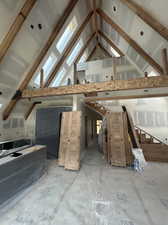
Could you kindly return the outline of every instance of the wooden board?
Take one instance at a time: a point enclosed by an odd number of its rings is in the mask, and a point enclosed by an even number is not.
[[[107,128],[108,146],[108,162],[109,162],[114,166],[118,166],[125,167],[126,165],[126,154],[125,150],[124,133],[124,121],[123,123],[124,117],[124,113],[120,112],[110,112],[109,114],[108,112],[106,116],[107,120]]]
[[[77,111],[73,112],[64,112],[62,116],[61,131],[60,140],[59,159],[59,165],[65,167],[65,169],[70,170],[79,170],[80,168],[80,144],[81,124],[81,113],[80,111]]]
[[[59,166],[64,166],[65,164],[65,157],[67,146],[67,140],[70,135],[70,130],[71,132],[70,127],[71,129],[70,124],[71,126],[69,118],[69,112],[63,112],[62,115],[61,125],[60,140],[59,153],[59,157],[58,162]]]
[[[147,161],[162,162],[168,162],[168,146],[163,144],[142,144],[141,147],[142,147],[145,158]]]
[[[123,119],[124,127],[124,133],[125,147],[126,157],[126,161],[128,166],[132,165],[133,161],[134,157],[133,159],[133,155],[132,153],[130,140],[128,132],[128,122],[126,112],[124,112],[123,117],[124,121]]]
[[[35,89],[31,90],[27,89],[23,91],[22,96],[22,98],[35,98],[40,97],[59,96],[64,95],[83,94],[97,92],[115,91],[130,90],[142,89],[155,88],[168,87],[168,76],[152,76],[154,77],[143,78],[139,78],[128,80],[115,80],[97,83],[81,84],[72,85],[68,86],[57,87],[57,88],[52,87],[40,89]],[[166,91],[165,96],[167,95],[168,97],[168,93]],[[159,93],[158,96],[159,98]]]

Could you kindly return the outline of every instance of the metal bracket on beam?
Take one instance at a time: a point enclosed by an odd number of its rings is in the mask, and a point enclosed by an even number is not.
[[[22,91],[20,90],[16,90],[15,94],[13,95],[12,100],[14,100],[18,99],[22,97]]]

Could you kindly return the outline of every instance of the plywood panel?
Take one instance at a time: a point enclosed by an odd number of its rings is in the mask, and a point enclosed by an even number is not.
[[[65,162],[65,169],[72,170],[79,170],[80,166],[80,142],[81,124],[81,112],[79,111],[75,111],[77,112],[71,112],[70,120],[71,126],[71,133],[68,140],[68,147],[66,151]]]
[[[106,117],[107,117],[107,127],[108,145],[108,154],[107,159],[108,157],[108,162],[115,166],[126,166],[126,154],[125,150],[124,133],[124,128],[123,115],[125,115],[121,112],[111,112],[113,113],[108,113]]]
[[[72,170],[79,170],[80,166],[80,144],[81,124],[81,113],[80,111],[77,111],[73,112],[64,112],[62,116],[61,132],[60,139],[59,159],[59,165],[65,167],[65,169]]]

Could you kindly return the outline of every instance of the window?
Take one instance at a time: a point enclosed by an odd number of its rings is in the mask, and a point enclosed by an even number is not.
[[[52,87],[55,87],[60,85],[60,83],[64,76],[66,72],[66,69],[64,68],[62,68],[58,73],[56,77],[56,78],[52,84]]]
[[[80,40],[75,47],[69,56],[66,62],[67,62],[67,63],[70,67],[71,65],[74,61],[77,56],[77,55],[82,47],[83,45],[83,44],[82,40]]]
[[[43,68],[44,72],[44,79],[43,77],[44,81],[45,81],[50,73],[53,67],[57,60],[57,58],[54,53],[51,53],[50,55],[44,64],[42,68]],[[40,71],[34,81],[35,84],[40,85]]]
[[[0,107],[1,109],[2,105],[0,102]]]
[[[149,77],[153,76],[157,76],[157,73],[155,71],[151,71],[148,75]]]
[[[79,63],[81,63],[85,62],[87,57],[86,53],[84,54],[83,54],[79,61]]]
[[[76,17],[73,17],[73,18],[65,30],[63,34],[56,45],[56,47],[61,54],[64,50],[66,46],[72,37],[74,32],[76,29],[78,24],[77,23]]]
[[[110,47],[111,51],[115,57],[120,57],[120,56],[116,50],[111,47],[111,49]]]

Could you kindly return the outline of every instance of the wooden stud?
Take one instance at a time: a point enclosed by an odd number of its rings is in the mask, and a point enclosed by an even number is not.
[[[62,15],[56,24],[56,25],[51,34],[45,45],[36,59],[32,67],[28,73],[26,74],[25,78],[21,83],[18,89],[22,92],[25,89],[32,78],[34,74],[38,68],[41,62],[44,58],[46,55],[46,54],[50,48],[60,32],[62,28],[68,19],[71,13],[75,7],[79,0],[69,0],[69,2],[67,6]],[[7,119],[15,106],[19,99],[18,98],[16,99],[12,99],[6,107],[3,113],[3,118],[4,120]]]
[[[119,95],[118,97],[116,92],[116,96],[104,97],[86,97],[85,100],[87,102],[103,101],[121,100],[132,99],[150,98],[165,97],[167,97],[168,95],[168,93],[164,93],[150,94],[136,94],[138,95],[133,94],[121,96]]]
[[[74,84],[77,84],[77,65],[78,64],[74,63]]]
[[[74,37],[63,54],[56,66],[54,68],[48,79],[45,84],[45,87],[48,87],[51,83],[55,77],[60,68],[63,64],[65,60],[70,53],[80,36],[86,26],[90,20],[93,14],[93,11],[89,13],[84,21],[74,36]]]
[[[5,56],[8,50],[12,44],[16,36],[20,30],[24,22],[37,1],[38,0],[26,0],[25,4],[24,5],[11,26],[8,32],[2,41],[0,45],[0,63]]]
[[[163,67],[164,73],[163,74],[167,76],[168,76],[168,62],[167,49],[166,48],[162,50],[162,55]]]
[[[112,70],[113,75],[113,79],[116,80],[117,79],[117,75],[116,64],[116,57],[112,57],[112,66],[113,72]]]
[[[146,10],[139,5],[134,1],[130,0],[119,0],[124,4],[128,6],[126,7],[128,7],[138,16],[146,23],[150,26],[164,38],[168,41],[168,29],[164,26],[155,18]]]
[[[45,70],[41,69],[40,74],[40,88],[43,88],[44,86],[44,71]]]
[[[116,30],[130,45],[131,46],[149,63],[159,74],[163,74],[163,70],[161,66],[150,56],[131,38],[123,29],[122,31],[122,28],[115,23],[104,11],[100,9],[97,9],[97,13],[110,25],[112,26],[112,28]]]
[[[68,86],[64,86],[55,88],[49,87],[51,88],[38,89],[30,90],[28,89],[23,91],[22,96],[22,98],[34,98],[38,97],[55,96],[68,95],[79,94],[83,94],[95,92],[103,92],[114,91],[131,90],[142,89],[155,88],[168,87],[168,77],[166,76],[151,76],[153,77],[144,78],[140,78],[129,80],[116,80],[105,82],[97,83],[81,84]]]
[[[107,37],[103,32],[99,30],[100,31],[98,31],[100,36],[115,50],[120,56],[124,56],[123,52]]]

